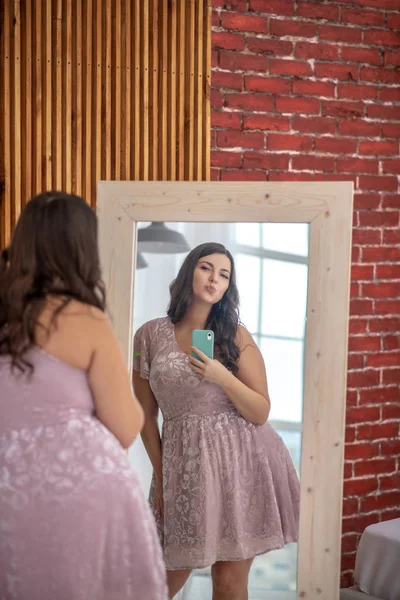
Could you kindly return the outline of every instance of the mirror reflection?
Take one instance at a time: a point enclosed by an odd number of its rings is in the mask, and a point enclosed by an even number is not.
[[[212,590],[228,582],[248,590],[250,600],[265,598],[285,600],[295,599],[301,445],[305,324],[308,266],[308,224],[280,223],[139,223],[138,252],[134,305],[134,385],[136,394],[146,411],[146,424],[141,437],[129,450],[130,459],[150,500],[162,540],[170,587],[182,598],[193,600],[211,598]]]

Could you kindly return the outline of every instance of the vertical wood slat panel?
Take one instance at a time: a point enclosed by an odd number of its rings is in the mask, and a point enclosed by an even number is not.
[[[116,3],[106,3],[102,0],[24,0],[3,0],[4,11],[1,35],[0,102],[0,186],[4,187],[1,205],[0,244],[5,244],[27,199],[45,189],[62,189],[82,195],[95,207],[97,182],[101,179],[172,180],[208,179],[210,170],[209,136],[210,116],[209,96],[211,45],[211,0],[120,0]]]

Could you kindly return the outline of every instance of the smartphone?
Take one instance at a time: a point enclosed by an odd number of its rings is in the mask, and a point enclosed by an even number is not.
[[[192,330],[192,346],[196,347],[211,359],[215,358],[214,357],[214,332],[210,330]],[[200,360],[201,360],[199,356],[192,350],[192,356]]]

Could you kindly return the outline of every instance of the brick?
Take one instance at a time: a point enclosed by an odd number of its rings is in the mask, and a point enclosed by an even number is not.
[[[387,9],[388,10],[398,10],[398,0],[351,0],[351,4],[358,5],[364,7],[371,8],[375,8],[381,10]],[[348,0],[345,0],[345,3],[348,4]],[[340,0],[341,2],[344,0]]]
[[[354,196],[354,208],[358,210],[375,209],[380,207],[381,200],[381,196],[376,193],[356,193]]]
[[[218,11],[214,10],[212,12],[212,26],[215,27],[219,27],[220,25],[220,14]]]
[[[367,442],[362,443],[345,444],[345,460],[349,460],[364,459],[373,458],[379,455],[379,444],[374,444]]]
[[[343,23],[352,24],[371,26],[384,26],[385,16],[383,12],[350,8],[343,6],[341,12],[341,19]]]
[[[393,138],[400,138],[400,122],[399,124],[391,123],[383,123],[382,126],[382,135],[386,137]]]
[[[217,151],[213,150],[211,153],[211,165],[215,167],[240,167],[242,162],[242,157],[240,152],[224,151]]]
[[[373,311],[373,302],[369,300],[359,299],[350,299],[350,315],[355,315],[359,316],[366,315],[371,315]]]
[[[319,63],[315,63],[315,73],[317,78],[325,78],[339,80],[350,81],[354,81],[358,80],[358,66],[350,64],[337,64],[321,63],[317,62]]]
[[[281,40],[275,40],[268,38],[248,38],[247,41],[248,51],[256,53],[263,53],[268,55],[277,56],[284,56],[291,55],[293,51],[293,44],[291,41]]]
[[[212,87],[230,89],[237,90],[241,91],[243,87],[243,75],[236,73],[232,73],[214,70],[212,73]]]
[[[323,116],[329,116],[349,118],[362,117],[364,113],[364,104],[360,102],[341,100],[338,101],[334,100],[322,100],[321,104]]]
[[[365,173],[378,174],[379,170],[379,160],[372,160],[362,159],[350,157],[351,158],[338,159],[337,164],[337,172]]]
[[[290,81],[283,79],[271,77],[264,77],[253,75],[249,75],[245,77],[245,89],[248,91],[252,91],[269,93],[276,94],[290,94]]]
[[[356,554],[357,553],[353,553],[351,554],[342,554],[341,559],[341,571],[345,571],[348,569],[354,569]],[[347,520],[346,517],[343,521],[342,528],[343,532],[347,533],[348,531],[345,529]],[[351,523],[351,531],[353,531],[353,523]],[[361,525],[358,527],[362,527]],[[351,518],[354,519],[354,517]]]
[[[212,111],[211,116],[211,126],[218,128],[237,129],[241,129],[241,114],[234,112]]]
[[[379,336],[358,336],[354,337],[349,337],[349,351],[351,352],[366,351],[364,352],[375,351],[379,351],[381,347],[381,342]]]
[[[398,186],[398,182],[397,177],[391,176],[374,176],[360,176],[359,181],[359,186],[361,189],[380,190],[397,191]]]
[[[372,475],[377,475],[386,472],[391,472],[395,469],[396,463],[395,459],[385,458],[381,459],[369,460],[358,462],[354,465],[354,472],[355,476]]]
[[[334,5],[317,2],[306,2],[300,0],[298,5],[297,16],[316,19],[323,19],[336,21],[339,20],[339,7]]]
[[[220,7],[227,10],[229,9],[234,10],[245,12],[247,9],[247,0],[213,0],[212,4],[215,6]]]
[[[362,66],[361,68],[360,77],[361,81],[373,82],[379,84],[396,84],[400,83],[400,72],[396,69],[373,67]]]
[[[332,44],[321,43],[315,42],[316,43],[308,42],[297,42],[295,48],[295,57],[298,58],[308,59],[311,58],[321,60],[331,61],[335,61],[339,59],[339,47]]]
[[[396,12],[398,13],[391,13],[387,14],[386,20],[386,24],[388,28],[398,30],[400,30],[400,12]]]
[[[378,494],[361,498],[361,512],[368,512],[376,510],[381,511],[383,508],[397,506],[395,505],[400,505],[400,492],[396,491],[382,494]]]
[[[355,99],[359,100],[372,99],[377,99],[379,90],[376,86],[369,86],[357,84],[338,83],[338,97],[341,98]]]
[[[358,298],[360,295],[360,285],[357,283],[359,282],[351,282],[350,289],[350,297],[353,298]],[[354,339],[358,339],[360,338],[356,338]]]
[[[399,425],[395,423],[378,423],[380,424],[375,424],[359,425],[357,428],[357,439],[360,440],[366,439],[375,440],[397,436],[399,428]]]
[[[289,135],[281,134],[272,134],[274,133],[268,135],[267,142],[267,148],[270,150],[287,150],[309,152],[312,148],[312,137],[310,136]]]
[[[319,32],[321,40],[328,40],[334,42],[357,43],[362,41],[362,34],[363,32],[361,28],[341,26],[325,25],[320,25]]]
[[[243,159],[243,167],[251,169],[255,168],[264,169],[288,169],[289,163],[289,156],[284,154],[277,154],[275,155],[268,152],[244,152]]]
[[[381,454],[384,455],[400,455],[400,436],[399,438],[390,440],[383,440],[380,444],[381,450]],[[400,368],[399,371],[400,373]]]
[[[383,87],[379,89],[379,97],[380,101],[385,102],[396,102],[400,103],[400,87],[393,88]]]
[[[249,0],[249,10],[252,11],[262,13],[269,15],[288,16],[293,16],[295,11],[295,6],[293,2],[287,2],[287,0]]]
[[[310,173],[288,172],[284,171],[284,172],[271,171],[269,174],[269,181],[284,181],[288,182],[301,181],[314,181],[314,175]]]
[[[348,355],[348,368],[349,370],[354,369],[362,369],[364,365],[364,359],[362,355],[358,354],[352,354]]]
[[[368,154],[384,156],[394,155],[398,155],[399,151],[399,142],[397,141],[386,140],[380,141],[365,140],[361,140],[359,146],[359,154]]]
[[[365,48],[358,48],[350,46],[343,46],[341,52],[341,59],[346,62],[354,62],[365,63],[375,65],[380,65],[382,62],[381,54],[379,49]]]
[[[351,265],[351,279],[358,281],[368,281],[373,279],[374,273],[374,267],[371,265]],[[359,319],[356,320],[359,321]]]
[[[400,472],[390,475],[385,475],[379,478],[379,485],[380,491],[389,490],[394,490],[398,491],[400,487]],[[396,424],[393,424],[393,429],[395,428]],[[397,427],[398,429],[398,424]]]
[[[349,334],[352,335],[363,334],[367,333],[367,325],[368,321],[363,319],[350,319],[349,328]],[[348,385],[349,387],[349,382]]]
[[[400,194],[394,194],[386,195],[386,193],[383,197],[382,203],[382,207],[383,209],[392,208],[396,208],[400,209]]]
[[[346,534],[342,539],[342,544],[341,549],[343,553],[355,552],[357,548],[358,538],[358,534]],[[348,508],[347,502],[351,501],[355,502],[358,507],[358,499],[345,499],[343,506],[343,514],[352,514]],[[357,509],[354,511],[354,515],[357,511],[358,513]],[[352,503],[351,506],[355,506]]]
[[[351,256],[351,262],[354,263],[360,262],[361,258],[361,249],[358,247],[354,246],[352,247]],[[341,174],[340,177],[342,177]]]
[[[399,334],[391,336],[390,335],[386,336],[384,336],[383,341],[383,349],[386,350],[398,350],[400,347],[400,332]],[[400,412],[398,415],[400,419]]]
[[[328,153],[339,154],[346,154],[355,153],[357,149],[357,141],[350,138],[322,137],[315,139],[315,150],[322,152]]]
[[[343,515],[348,516],[356,514],[358,511],[358,504],[359,502],[357,498],[346,498],[343,502]],[[356,551],[356,547],[355,544],[353,549],[348,544],[344,545],[342,542],[342,553],[347,553]],[[347,535],[346,538],[353,537],[348,535]]]
[[[380,416],[380,407],[352,407],[346,411],[346,424],[356,424],[360,423],[373,422],[379,420]],[[370,474],[368,473],[357,473],[356,474],[361,475]]]
[[[383,247],[379,248],[363,248],[363,262],[400,262],[400,248],[388,248]]]
[[[379,136],[381,131],[381,127],[380,123],[371,123],[361,120],[351,119],[353,120],[344,120],[339,123],[339,133],[342,135],[347,135],[361,137],[372,137]]]
[[[221,181],[267,181],[267,174],[265,170],[247,170],[243,169],[233,170],[228,170],[224,169],[221,173]]]
[[[242,51],[245,47],[245,36],[241,34],[232,33],[224,32],[212,32],[212,47],[216,49],[216,48],[220,48],[230,50]]]
[[[211,168],[211,181],[219,181],[220,179],[220,170],[215,168]]]
[[[244,117],[244,129],[259,129],[265,131],[290,131],[290,119],[286,117],[282,117],[273,115],[252,114]]]
[[[219,131],[217,135],[217,146],[221,148],[228,148],[239,147],[256,149],[260,149],[264,148],[264,133],[253,132],[233,131],[227,130],[229,131]]]
[[[357,400],[358,394],[356,390],[351,390],[347,389],[346,392],[346,406],[348,407],[357,405]]]
[[[320,101],[316,98],[303,98],[287,97],[283,96],[276,98],[276,108],[278,112],[285,113],[294,113],[317,114],[320,108]]]
[[[354,496],[358,496],[363,495],[374,492],[378,489],[378,480],[374,477],[372,478],[352,479],[344,482],[344,497]]]
[[[230,30],[236,30],[246,32],[263,33],[267,33],[268,29],[268,18],[262,17],[231,12],[221,12],[221,24],[223,28]]]
[[[210,100],[211,108],[216,109],[221,109],[223,106],[223,98],[222,94],[220,90],[212,89],[211,88],[210,95]]]
[[[400,282],[388,282],[386,283],[382,282],[377,283],[366,283],[362,284],[363,292],[363,297],[370,298],[387,298],[396,297],[400,296]]]
[[[379,212],[375,211],[364,211],[359,213],[359,227],[397,227],[399,223],[399,215],[398,211],[383,211]]]
[[[400,174],[400,159],[395,159],[393,160],[383,160],[382,163],[382,171],[383,173],[396,174],[396,175]]]
[[[400,106],[379,106],[377,105],[375,106],[372,105],[367,107],[367,116],[371,118],[390,119],[396,120],[400,120]]]
[[[219,51],[219,64],[220,68],[235,71],[254,71],[267,72],[267,58],[263,56],[248,54],[243,54],[221,50]]]
[[[353,245],[379,245],[381,242],[381,229],[359,229],[358,227],[354,229],[353,236]]]
[[[396,50],[385,50],[384,57],[384,62],[385,66],[400,66],[400,51]]]
[[[297,115],[293,117],[293,121],[292,125],[293,129],[303,133],[324,134],[322,133],[328,134],[326,133],[334,134],[336,131],[336,120],[331,118],[311,117],[303,117]]]
[[[393,314],[400,314],[400,301],[396,300],[390,301],[392,300],[378,300],[375,302],[376,310],[376,315],[384,314],[382,315]]]
[[[284,36],[309,38],[317,35],[317,27],[316,23],[276,19],[270,18],[270,34],[276,36]]]
[[[211,65],[212,69],[216,68],[218,66],[219,60],[219,51],[217,50],[212,50],[212,54]]]
[[[381,46],[390,46],[395,47],[400,46],[400,37],[397,32],[394,32],[382,29],[371,29],[364,31],[364,45]]]
[[[292,170],[306,170],[328,172],[333,172],[335,167],[335,159],[328,157],[324,157],[308,154],[310,155],[304,154],[306,155],[297,155],[293,156],[292,161]]]
[[[293,82],[293,94],[298,95],[308,95],[317,96],[334,97],[335,91],[335,84],[328,82],[318,82],[307,80],[300,80],[295,79]]]
[[[272,59],[271,57],[269,67],[270,74],[274,75],[291,76],[312,76],[312,69],[309,63],[304,61],[289,60],[281,59]]]
[[[274,104],[273,97],[269,95],[265,95],[249,93],[242,93],[238,94],[225,94],[225,107],[233,109],[240,109],[244,111],[259,111],[268,112],[274,110]]]
[[[383,244],[387,244],[392,245],[400,244],[400,229],[396,227],[396,229],[383,230]],[[391,278],[389,275],[389,271],[394,278],[400,278],[400,272],[397,270],[400,269],[400,265],[396,266],[390,265],[385,266],[382,266],[377,269],[377,278],[385,278],[382,274],[386,273],[386,278]],[[382,270],[386,267],[386,271]]]
[[[394,352],[387,352],[371,355],[366,357],[367,361],[367,366],[375,367],[379,367],[400,366],[400,353]]]
[[[355,428],[353,427],[346,427],[345,432],[345,441],[346,443],[350,443],[355,441]]]

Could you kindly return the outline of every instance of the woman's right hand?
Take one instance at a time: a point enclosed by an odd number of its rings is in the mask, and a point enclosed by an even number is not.
[[[164,504],[163,501],[163,488],[162,477],[157,477],[155,478],[154,501],[154,507],[160,517],[163,517]]]

